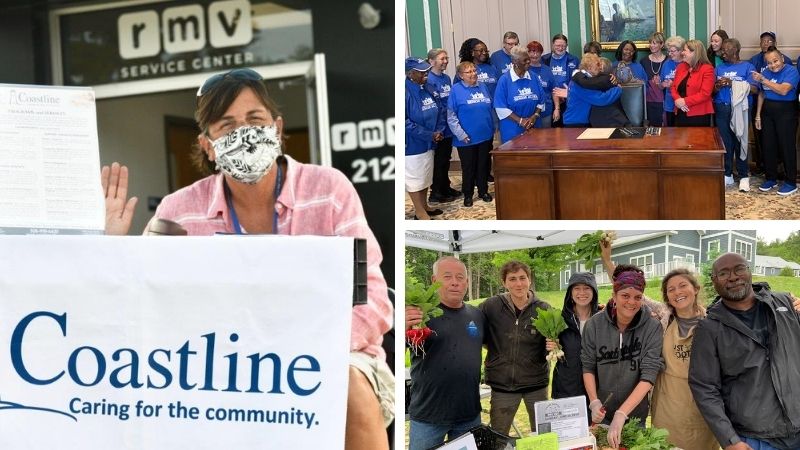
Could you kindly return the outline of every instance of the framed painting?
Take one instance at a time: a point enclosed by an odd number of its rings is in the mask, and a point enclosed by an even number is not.
[[[592,38],[600,43],[604,50],[616,50],[620,42],[627,40],[633,41],[639,49],[647,50],[649,36],[656,31],[663,31],[664,24],[663,11],[664,7],[663,0],[591,0],[592,18]]]

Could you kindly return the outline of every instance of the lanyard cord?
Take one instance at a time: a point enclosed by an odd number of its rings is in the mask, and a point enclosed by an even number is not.
[[[226,181],[223,179],[224,191],[232,222],[233,229],[236,234],[243,234],[232,200],[231,193]],[[274,196],[277,206],[277,201],[282,189],[283,173],[279,162],[276,161],[277,171],[278,169],[274,191]],[[272,233],[277,235],[278,229],[278,214],[277,207],[274,207],[273,222]]]

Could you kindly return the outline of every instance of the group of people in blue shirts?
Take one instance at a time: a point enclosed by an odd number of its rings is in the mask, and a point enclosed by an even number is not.
[[[613,63],[600,56],[600,45],[594,42],[586,44],[581,62],[567,51],[567,37],[559,33],[552,37],[550,54],[536,40],[520,47],[517,33],[505,32],[502,48],[490,54],[486,43],[474,37],[464,41],[458,53],[459,63],[453,80],[445,71],[450,61],[446,49],[432,48],[426,58],[406,59],[406,189],[414,203],[415,218],[426,219],[441,213],[441,209],[432,209],[427,203],[450,202],[463,197],[464,207],[472,207],[476,188],[479,200],[492,202],[487,183],[492,182],[490,153],[498,133],[501,144],[531,129],[567,126],[593,126],[589,113],[599,109],[606,120],[614,116],[601,108],[615,108],[622,112],[620,83],[618,66],[627,66],[633,82],[637,79],[644,83],[648,124],[658,126],[718,126],[725,148],[725,186],[734,187],[734,166],[741,191],[749,191],[748,159],[752,160],[758,171],[765,170],[765,180],[758,188],[765,193],[775,188],[780,196],[796,193],[796,171],[797,87],[800,75],[789,58],[775,48],[775,33],[766,31],[760,36],[761,51],[748,61],[739,61],[740,42],[717,29],[706,52],[702,42],[676,36],[666,39],[660,31],[649,37],[649,54],[636,61],[638,48],[629,40],[619,44]],[[453,190],[448,174],[453,145],[457,149],[462,168],[462,190]],[[755,134],[755,155],[747,156],[749,127]],[[778,166],[784,163],[784,182],[779,183]]]

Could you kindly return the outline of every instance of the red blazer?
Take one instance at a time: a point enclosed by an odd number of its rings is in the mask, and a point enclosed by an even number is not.
[[[689,110],[686,116],[696,116],[713,113],[712,95],[715,79],[714,68],[709,64],[702,63],[692,70],[687,62],[682,62],[677,66],[674,80],[670,90],[674,99],[682,98],[678,92],[677,87],[688,75],[685,100]]]

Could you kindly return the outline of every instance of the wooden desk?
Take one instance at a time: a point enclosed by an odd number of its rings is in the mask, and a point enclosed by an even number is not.
[[[534,129],[492,151],[495,186],[497,219],[724,219],[724,147],[716,128],[687,128],[663,127],[660,136],[635,139],[577,140],[584,128]]]

